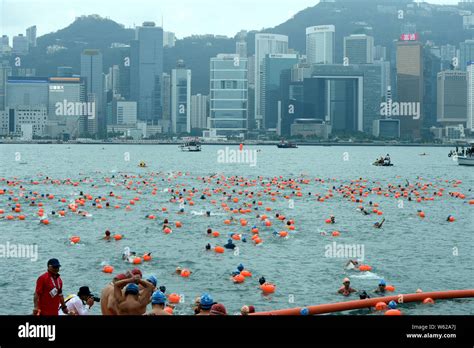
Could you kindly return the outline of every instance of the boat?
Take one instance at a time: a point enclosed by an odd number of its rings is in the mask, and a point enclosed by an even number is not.
[[[470,141],[472,142],[469,142],[466,149],[463,145],[461,151],[458,150],[458,147],[456,147],[456,150],[451,151],[448,155],[448,157],[454,157],[454,160],[457,160],[458,164],[458,165],[469,166],[474,166],[474,141]]]
[[[373,165],[375,166],[379,166],[388,167],[395,166],[391,163],[387,163],[389,164],[384,163],[374,162]]]
[[[294,148],[298,148],[297,144],[291,142],[283,141],[281,143],[277,145],[278,148],[283,149]]]
[[[202,151],[201,146],[201,144],[197,141],[187,141],[179,146],[182,152],[200,152]]]

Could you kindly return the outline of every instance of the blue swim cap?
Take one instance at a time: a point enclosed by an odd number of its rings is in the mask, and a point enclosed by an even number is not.
[[[240,272],[244,270],[244,265],[243,264],[239,264],[237,268]]]
[[[232,239],[228,239],[228,243],[232,243]]]
[[[146,280],[154,285],[155,288],[157,285],[158,279],[153,275],[149,277]]]
[[[205,294],[202,295],[200,301],[200,305],[202,309],[207,310],[211,308],[214,303],[213,299],[210,295],[205,293]]]
[[[386,284],[385,280],[382,279],[381,281],[380,279],[379,286],[383,286],[381,285],[385,286]]]
[[[152,296],[152,304],[165,304],[166,302],[166,297],[164,293],[160,291],[156,291]]]
[[[395,309],[397,308],[397,302],[396,302],[392,300],[393,301],[390,301],[388,305],[390,307],[388,308]]]
[[[125,292],[126,296],[128,294],[137,295],[139,292],[139,288],[137,284],[132,283],[127,285]]]
[[[234,271],[233,273],[232,271],[232,276],[235,276],[240,274],[240,271]]]
[[[309,309],[307,308],[303,308],[300,310],[300,314],[304,316],[310,315],[309,314]]]

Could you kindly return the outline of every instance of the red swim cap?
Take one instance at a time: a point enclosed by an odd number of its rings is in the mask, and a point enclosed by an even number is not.
[[[142,277],[142,273],[140,269],[136,268],[131,271],[132,275],[140,275],[138,276]]]
[[[255,307],[253,306],[248,306],[249,310],[249,313],[255,313]]]

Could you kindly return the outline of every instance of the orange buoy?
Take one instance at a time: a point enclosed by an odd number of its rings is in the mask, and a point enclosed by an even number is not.
[[[359,269],[362,273],[363,272],[371,271],[372,269],[372,267],[368,265],[361,265],[360,267],[359,265]]]
[[[182,227],[182,223],[180,221],[176,221],[175,224],[175,225],[177,228],[181,228]]]
[[[114,235],[114,239],[117,241],[121,240],[122,238],[123,240],[123,236],[119,234],[118,235]]]
[[[392,285],[387,285],[385,289],[386,291],[393,292],[395,291],[395,287]]]
[[[112,266],[108,265],[104,266],[102,271],[105,273],[111,274],[112,272],[113,274],[114,268]]]
[[[226,220],[223,222],[227,225],[230,225],[231,224],[231,220]]]
[[[224,253],[224,248],[220,246],[216,246],[214,250],[216,253],[222,253],[220,254]]]
[[[135,257],[133,260],[133,264],[140,264],[142,263],[142,259],[139,257]]]
[[[25,220],[26,216],[25,218],[25,215],[20,215],[18,216],[19,220]]]
[[[146,254],[143,256],[143,260],[146,262],[148,262],[152,260],[152,258],[150,254]]]
[[[220,236],[220,233],[218,231],[214,231],[213,233],[212,231],[212,236],[216,238]]]
[[[421,212],[418,213],[420,214],[418,214],[420,218],[425,218],[425,214],[422,210]]]
[[[258,234],[259,233],[259,229],[257,228],[252,228],[251,232],[254,234]]]
[[[340,232],[338,231],[334,231],[333,233],[332,231],[332,236],[335,237],[339,237],[340,236]]]
[[[326,219],[325,222],[327,224],[331,224],[331,219]]]
[[[433,304],[435,303],[433,299],[428,297],[429,298],[425,298],[422,303],[425,304]]]
[[[44,219],[40,221],[42,222],[41,223],[45,225],[49,225],[49,220],[48,219]]]
[[[154,215],[150,215],[149,214],[148,219],[153,220],[156,218]]]
[[[264,283],[264,284],[260,286],[261,290],[266,294],[271,294],[275,292],[276,288],[276,286],[274,284],[270,283]]]
[[[172,231],[169,227],[167,227],[163,230],[165,234],[169,234],[173,232]]]
[[[272,226],[272,225],[271,221],[267,220],[266,219],[265,226],[268,227]]]
[[[388,305],[384,302],[379,302],[375,305],[375,309],[378,311],[386,310],[387,306]]]
[[[80,242],[80,237],[76,236],[74,236],[70,238],[71,243],[76,244]]]
[[[289,229],[293,231],[294,229],[295,231],[295,226],[294,225],[290,225],[289,228]]]
[[[469,203],[470,205],[474,205],[474,200],[470,200]]]
[[[241,239],[240,235],[236,234],[233,234],[232,237],[232,239],[237,241],[241,240]]]
[[[236,196],[234,199],[233,197],[233,202],[236,203],[240,202],[239,201],[239,200]]]
[[[288,236],[288,232],[286,231],[282,231],[279,233],[280,237],[285,238]]]
[[[182,276],[180,277],[188,278],[191,274],[191,272],[187,269],[183,269],[180,274]]]
[[[245,227],[245,225],[246,227],[248,223],[247,220],[243,219],[241,220],[240,221],[241,225]]]
[[[391,309],[387,311],[384,314],[384,315],[389,316],[401,316],[402,314],[403,313],[399,310],[395,309]]]
[[[245,277],[252,277],[252,273],[251,272],[247,270],[243,270],[240,274]]]
[[[383,215],[383,212],[379,210],[378,212],[377,210],[377,215],[381,215],[379,216]]]
[[[241,274],[239,274],[233,277],[234,284],[235,283],[239,283],[239,284],[244,282],[245,281],[245,277]]]
[[[451,215],[448,219],[449,222],[454,222],[455,220],[456,219],[452,216]]]
[[[255,244],[257,245],[262,243],[262,239],[258,237],[254,239]]]
[[[175,304],[180,302],[180,295],[176,294],[177,293],[173,293],[169,295],[168,299],[170,303],[174,303]]]

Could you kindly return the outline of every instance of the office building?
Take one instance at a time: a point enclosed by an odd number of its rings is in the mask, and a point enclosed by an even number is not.
[[[264,59],[262,73],[263,71],[262,78],[261,111],[264,117],[264,125],[265,129],[273,129],[277,127],[278,117],[278,101],[281,99],[280,94],[280,79],[282,71],[291,68],[298,63],[299,60],[297,54],[268,54]]]
[[[8,65],[0,63],[0,112],[6,109],[7,103],[7,85],[8,77],[11,73],[11,69]]]
[[[183,61],[179,60],[176,68],[172,69],[171,78],[171,132],[174,134],[187,133],[191,133],[191,70],[186,68]]]
[[[466,126],[467,120],[467,72],[456,70],[449,70],[438,73],[437,82],[437,122],[442,124],[444,126],[463,123]]]
[[[228,136],[230,135],[239,136],[247,131],[248,117],[248,102],[247,59],[241,58],[235,54],[218,54],[216,58],[211,58],[210,67],[210,100],[209,123],[209,129],[216,129],[216,134]]]
[[[288,53],[288,37],[283,35],[271,34],[255,34],[255,64],[254,68],[255,98],[255,119],[256,127],[259,129],[263,128],[263,120],[264,116],[261,108],[262,98],[262,86],[263,64],[266,55],[271,54],[284,54]],[[247,60],[245,64],[247,70]]]
[[[40,77],[22,77],[12,76],[7,79],[6,107],[11,108],[15,108],[20,106],[45,107],[47,110],[48,104],[48,92],[49,82],[48,78]]]
[[[198,95],[192,95],[191,100],[191,129],[202,129],[207,128],[207,123],[209,103],[209,97],[206,95],[196,94]]]
[[[176,40],[175,33],[166,31],[164,31],[163,34],[163,47],[174,47],[175,45]]]
[[[29,48],[28,38],[22,34],[17,35],[19,36],[13,36],[12,53],[15,54],[20,55],[24,55],[28,54]]]
[[[461,70],[466,71],[467,67],[467,66],[470,62],[474,61],[474,40],[464,40],[466,41],[460,43],[460,50],[459,67]]]
[[[240,41],[236,41],[236,53],[239,57],[243,58],[247,58],[247,44],[245,40],[238,40]]]
[[[36,47],[37,45],[37,28],[36,26],[32,26],[26,29],[26,36],[28,41],[29,47]]]
[[[369,64],[373,63],[374,59],[374,37],[363,34],[354,34],[344,38],[344,59],[346,59],[347,64]]]
[[[163,29],[156,26],[154,22],[145,22],[143,25],[136,28],[135,39],[131,43],[131,73],[130,77],[131,83],[131,99],[138,102],[138,119],[149,124],[157,124],[162,118],[161,89],[161,80],[163,72]]]
[[[474,131],[474,64],[468,64],[467,69],[467,92],[468,90],[467,99],[467,128],[472,134]]]
[[[413,113],[396,115],[392,117],[400,120],[400,125],[401,137],[407,139],[419,139],[421,136],[421,128],[423,120],[424,75],[423,58],[423,48],[421,43],[417,41],[401,41],[397,43],[397,57],[396,61],[397,75],[397,97],[396,102],[401,103],[409,103],[405,105],[413,105],[412,109],[418,109],[418,114]]]
[[[81,55],[81,77],[85,78],[86,88],[87,102],[93,103],[95,111],[94,116],[88,118],[88,132],[92,135],[99,133],[105,133],[106,127],[105,102],[104,90],[103,63],[103,57],[101,52],[96,49],[85,49]]]
[[[322,26],[315,26],[306,28],[306,47],[307,63],[312,64],[333,64],[335,61],[335,25],[324,25]]]
[[[171,77],[169,74],[163,73],[162,76],[161,92],[162,96],[162,119],[159,123],[162,127],[164,133],[171,133]]]
[[[396,139],[400,137],[400,121],[397,119],[393,119],[388,118],[382,119],[374,120],[373,127],[373,136],[379,138],[392,139]]]

